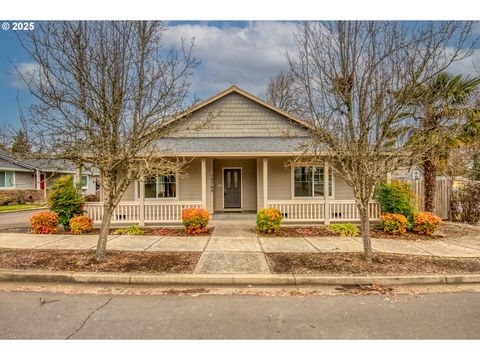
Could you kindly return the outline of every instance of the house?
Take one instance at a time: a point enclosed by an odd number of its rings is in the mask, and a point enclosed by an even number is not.
[[[253,213],[264,207],[274,207],[282,212],[285,222],[307,222],[358,221],[359,217],[352,190],[341,176],[326,163],[290,165],[289,161],[302,153],[301,145],[309,141],[308,124],[292,115],[261,100],[236,86],[233,86],[193,107],[174,121],[177,128],[175,136],[158,140],[157,149],[161,152],[191,160],[182,176],[161,176],[145,182],[134,182],[128,188],[114,214],[112,223],[181,223],[181,210],[190,207],[205,208],[212,214],[232,212]],[[89,203],[85,208],[96,223],[102,221],[103,203]],[[379,203],[372,202],[370,215],[373,219],[381,217]]]
[[[417,180],[423,180],[424,176],[423,171],[420,166],[416,165],[411,166],[407,168],[408,167],[398,169],[392,172],[391,177],[392,180],[408,181]]]
[[[42,202],[46,198],[49,185],[57,178],[62,176],[69,175],[73,177],[76,182],[76,168],[73,163],[66,161],[58,160],[54,161],[50,160],[35,160],[21,159],[13,154],[0,150],[0,201],[4,203],[15,202]],[[82,193],[87,196],[91,197],[98,197],[100,193],[99,170],[93,167],[84,166],[82,170]]]

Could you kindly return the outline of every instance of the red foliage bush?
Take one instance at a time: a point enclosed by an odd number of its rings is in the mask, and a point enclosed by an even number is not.
[[[406,233],[408,221],[405,215],[399,214],[386,213],[382,215],[382,219],[383,231],[386,233],[396,235],[402,235]]]
[[[182,210],[182,221],[185,227],[188,234],[197,234],[207,232],[207,227],[209,220],[210,214],[205,209],[199,208],[187,208]]]
[[[50,234],[57,233],[58,231],[59,218],[58,213],[46,211],[36,213],[31,216],[30,221],[32,228],[32,233],[39,234]]]
[[[423,235],[431,235],[435,231],[437,227],[442,221],[438,216],[432,213],[428,212],[418,212],[414,214],[413,231],[418,234]]]

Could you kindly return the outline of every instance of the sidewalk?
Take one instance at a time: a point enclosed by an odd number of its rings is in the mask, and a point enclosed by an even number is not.
[[[271,237],[257,236],[250,225],[231,225],[218,223],[211,236],[186,237],[170,236],[142,236],[112,235],[108,237],[107,250],[150,251],[188,251],[203,252],[194,272],[198,274],[268,274],[269,271],[264,253],[291,252],[307,253],[324,252],[363,252],[362,238],[326,237]],[[480,257],[480,238],[472,239],[461,238],[456,240],[421,240],[417,241],[382,239],[371,239],[374,251],[385,253],[417,255],[429,255],[447,257]],[[86,250],[96,248],[98,235],[45,235],[6,233],[0,233],[0,248],[51,249],[71,249]]]

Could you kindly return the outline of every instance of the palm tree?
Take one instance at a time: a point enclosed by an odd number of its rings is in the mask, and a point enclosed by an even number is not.
[[[458,75],[454,76],[445,72],[440,73],[427,84],[418,86],[414,93],[412,104],[419,110],[420,118],[416,130],[427,136],[429,140],[425,145],[422,162],[424,173],[424,184],[425,188],[424,205],[425,211],[433,212],[435,201],[436,174],[440,155],[448,153],[449,149],[460,144],[463,138],[462,134],[466,124],[476,118],[478,113],[471,105],[471,101],[476,89],[480,84],[480,77],[471,78]]]

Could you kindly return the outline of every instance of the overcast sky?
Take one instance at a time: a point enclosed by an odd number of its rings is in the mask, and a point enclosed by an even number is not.
[[[269,78],[276,74],[280,70],[287,67],[286,58],[286,53],[293,50],[293,34],[298,23],[292,22],[266,21],[251,21],[247,22],[229,21],[220,22],[168,22],[168,30],[163,37],[167,45],[178,44],[181,38],[188,39],[195,38],[195,55],[200,59],[201,64],[196,70],[192,79],[192,91],[199,99],[204,99],[217,93],[232,85],[236,85],[258,96],[263,96]],[[0,125],[18,123],[17,93],[20,93],[20,102],[22,106],[28,105],[32,100],[25,91],[20,81],[12,75],[12,67],[10,62],[14,62],[21,69],[27,70],[33,66],[18,43],[16,37],[12,31],[0,31]],[[472,59],[453,65],[451,71],[464,74],[473,74]],[[476,52],[475,57],[479,57],[480,53]]]

